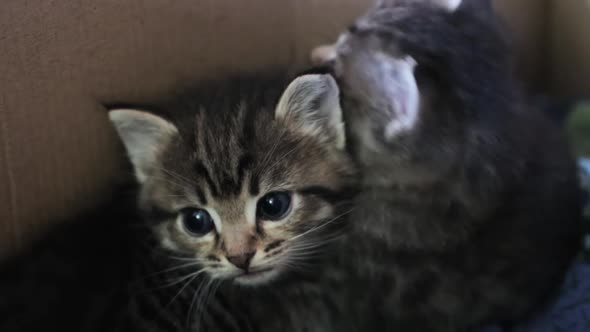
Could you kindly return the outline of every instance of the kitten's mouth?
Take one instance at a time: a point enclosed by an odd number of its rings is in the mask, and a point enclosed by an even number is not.
[[[246,271],[241,274],[236,276],[233,280],[241,284],[250,285],[254,285],[263,283],[268,281],[274,278],[278,273],[276,269],[268,267],[270,268],[253,269],[253,270]]]

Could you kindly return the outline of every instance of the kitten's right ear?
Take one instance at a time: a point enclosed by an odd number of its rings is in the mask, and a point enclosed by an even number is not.
[[[143,183],[148,175],[150,170],[156,164],[158,156],[163,147],[168,143],[173,136],[178,134],[177,128],[170,122],[160,117],[144,111],[128,109],[114,109],[109,111],[109,118],[114,125],[127,151],[129,157],[134,167],[136,177],[139,183]]]
[[[324,74],[322,75],[315,74],[301,76],[291,82],[281,97],[275,112],[275,118],[286,122],[297,129],[304,134],[311,135],[332,144],[338,149],[344,149],[345,141],[344,125],[339,100],[339,89],[334,79],[331,75]]]
[[[374,81],[373,101],[377,102],[381,101],[383,109],[388,111],[384,120],[385,128],[384,136],[387,141],[393,140],[399,135],[405,132],[413,130],[416,126],[419,119],[420,103],[420,94],[414,72],[417,62],[410,56],[396,58],[384,53],[378,53],[375,57],[375,61],[372,65],[374,68],[374,72],[368,73]]]
[[[442,8],[450,12],[453,12],[459,8],[464,0],[422,0]],[[377,5],[376,3],[377,8],[382,7],[391,7],[401,3],[405,3],[419,0],[377,0]]]
[[[461,5],[463,1],[464,0],[431,0],[434,4],[439,6],[449,11],[449,12],[453,12],[458,9]]]

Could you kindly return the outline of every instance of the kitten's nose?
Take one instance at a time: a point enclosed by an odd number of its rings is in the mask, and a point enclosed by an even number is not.
[[[249,252],[251,253],[246,253],[234,256],[227,256],[228,262],[229,260],[232,264],[241,269],[246,270],[248,269],[250,262],[255,253],[256,252]]]

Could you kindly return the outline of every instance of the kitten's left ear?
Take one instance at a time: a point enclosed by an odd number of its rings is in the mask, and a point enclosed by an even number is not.
[[[281,97],[275,112],[275,118],[285,121],[299,129],[304,134],[311,135],[324,140],[332,144],[338,149],[344,149],[345,145],[345,135],[341,109],[339,101],[339,89],[333,77],[327,74],[321,75],[313,74],[315,75],[304,75],[299,77],[289,84]]]
[[[451,12],[457,11],[459,9],[471,11],[479,15],[488,15],[494,12],[492,4],[490,0],[431,0],[431,1],[444,8]]]

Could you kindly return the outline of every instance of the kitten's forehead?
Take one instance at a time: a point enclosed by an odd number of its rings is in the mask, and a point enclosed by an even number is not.
[[[244,197],[257,197],[265,191],[302,186],[307,183],[324,182],[336,185],[339,174],[334,168],[335,162],[342,163],[341,157],[326,152],[332,150],[327,148],[317,139],[301,133],[274,119],[274,111],[285,84],[275,84],[270,86],[272,82],[254,92],[245,86],[241,91],[229,91],[225,94],[226,98],[192,106],[180,105],[188,109],[189,114],[176,121],[180,129],[180,139],[174,142],[166,150],[161,161],[162,170],[152,179],[162,186],[169,187],[168,194],[186,197],[188,193],[198,204],[236,200],[242,201]],[[322,174],[329,174],[321,179]],[[218,90],[216,96],[222,94]],[[329,169],[334,169],[330,175]],[[160,181],[163,177],[167,181]]]

